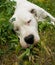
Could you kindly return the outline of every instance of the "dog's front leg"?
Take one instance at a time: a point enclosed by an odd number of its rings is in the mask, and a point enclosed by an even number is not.
[[[44,10],[45,9],[40,8],[38,12],[36,8],[38,20],[40,16],[40,20],[42,21],[47,17],[49,17],[51,21],[52,25],[53,24],[55,23],[55,19],[51,14]]]
[[[47,17],[49,17],[51,21],[51,23],[55,24],[53,23],[55,23],[55,18],[50,14],[46,11],[44,9],[40,8],[39,10],[40,14],[40,17],[44,19]]]
[[[31,7],[32,5],[31,14],[32,12],[39,21],[43,21],[46,17],[49,17],[51,21],[51,23],[55,23],[55,18],[49,13],[42,8],[32,3],[28,3],[30,4]]]

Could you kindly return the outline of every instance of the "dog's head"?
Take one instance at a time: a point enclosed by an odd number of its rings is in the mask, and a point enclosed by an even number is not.
[[[17,34],[20,39],[20,42],[21,46],[25,48],[30,46],[31,44],[36,43],[39,41],[38,27],[37,21],[36,20],[32,13],[28,11],[21,9],[20,9],[16,11],[10,20],[11,20],[11,22],[14,26],[14,30]]]

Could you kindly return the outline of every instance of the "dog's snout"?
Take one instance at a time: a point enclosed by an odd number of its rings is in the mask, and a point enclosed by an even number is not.
[[[24,38],[25,42],[28,44],[33,44],[34,42],[34,34],[33,36],[32,34]]]

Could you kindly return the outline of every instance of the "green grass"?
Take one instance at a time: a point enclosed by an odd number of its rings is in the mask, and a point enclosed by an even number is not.
[[[15,2],[11,2],[8,0],[0,0],[0,65],[55,65],[55,26],[52,26],[54,25],[47,23],[49,22],[49,18],[47,18],[45,22],[39,23],[38,28],[39,26],[39,34],[41,39],[38,44],[34,45],[33,44],[30,48],[24,49],[20,46],[19,40],[14,31],[13,30],[13,25],[10,23],[9,22],[10,17],[12,16],[15,9],[14,8]],[[28,0],[38,5],[43,8],[54,16],[55,16],[55,1],[53,0]]]

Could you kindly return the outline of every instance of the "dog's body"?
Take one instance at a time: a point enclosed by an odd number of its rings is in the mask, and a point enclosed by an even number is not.
[[[11,19],[10,19],[12,22],[13,25],[14,25],[14,30],[15,31],[20,39],[20,43],[22,45],[22,47],[25,47],[26,48],[26,47],[29,47],[31,44],[38,42],[40,40],[40,38],[38,33],[38,21],[44,21],[44,20],[47,16],[50,17],[51,20],[51,22],[55,22],[55,18],[49,14],[48,12],[45,11],[44,9],[41,8],[42,8],[32,3],[28,2],[27,0],[17,0],[16,2],[17,2],[16,8],[14,14]],[[12,21],[14,19],[14,21]],[[15,18],[15,19],[14,18]]]

